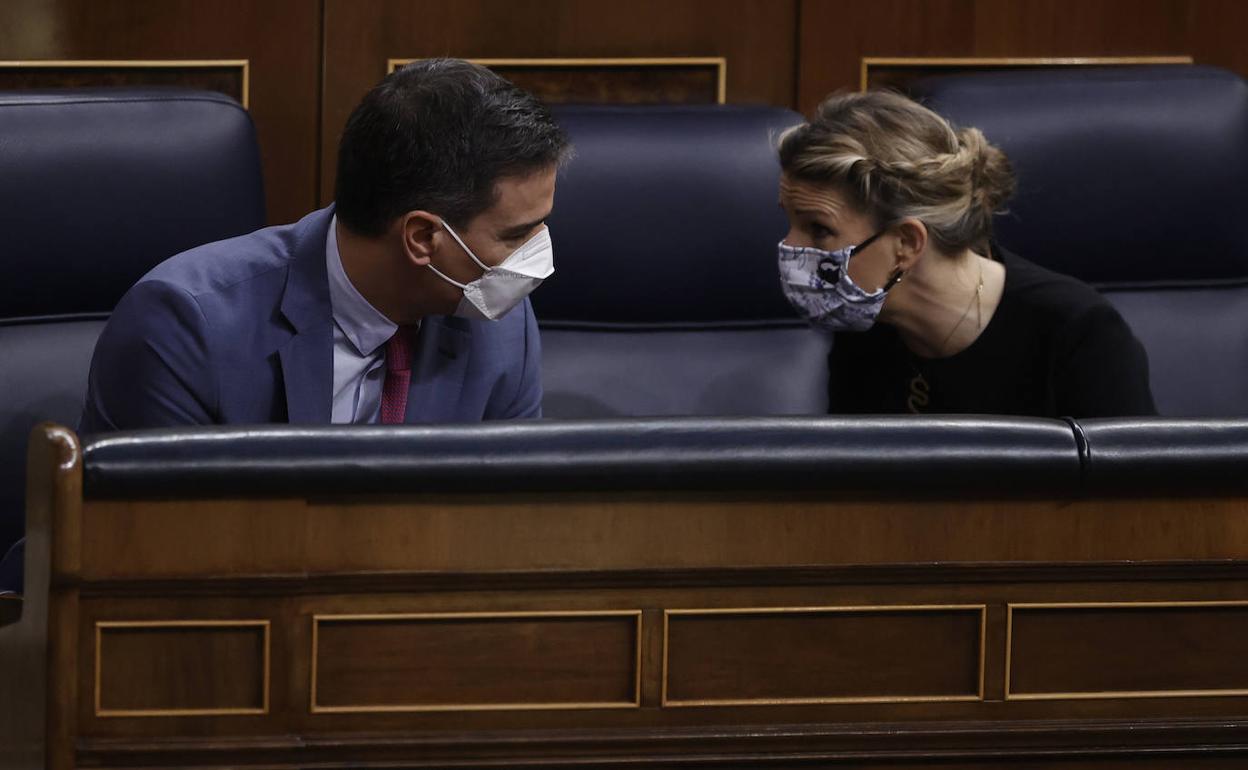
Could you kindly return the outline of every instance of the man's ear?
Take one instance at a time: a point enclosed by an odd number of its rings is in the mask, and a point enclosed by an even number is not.
[[[896,269],[906,273],[913,269],[925,253],[928,242],[928,235],[926,227],[921,221],[915,218],[905,218],[893,227],[893,232],[897,236],[896,243],[895,263]]]
[[[432,255],[436,250],[438,237],[441,230],[441,220],[436,216],[420,209],[403,214],[397,221],[395,226],[400,236],[403,253],[413,264],[422,267],[430,263]]]

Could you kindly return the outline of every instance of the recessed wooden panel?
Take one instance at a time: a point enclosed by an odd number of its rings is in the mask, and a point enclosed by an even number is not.
[[[651,58],[604,59],[486,59],[474,60],[549,103],[612,104],[721,104],[725,101],[727,61],[722,58]],[[387,71],[391,72],[414,59],[389,59]]]
[[[983,606],[935,606],[927,607],[861,607],[669,611],[666,616],[663,704],[669,706],[964,700],[982,699],[984,611]]]
[[[108,717],[258,714],[267,712],[269,681],[269,622],[263,621],[144,621],[140,622],[101,622],[96,624],[95,653],[96,677],[95,716]]]
[[[603,708],[636,707],[639,703],[640,611],[621,612],[523,613],[320,616],[313,619],[312,712],[452,711],[461,710]]]
[[[919,78],[936,75],[965,74],[1014,69],[1041,69],[1116,66],[1166,65],[1189,65],[1194,62],[1190,56],[1166,57],[1004,58],[987,57],[939,58],[886,58],[864,57],[861,64],[860,89],[883,88],[906,91],[910,83]]]
[[[1195,602],[1179,603],[1035,604],[1010,606],[1006,690],[1007,699],[1073,699],[1126,697],[1248,695],[1248,657],[1245,653],[1245,641],[1248,637],[1248,602]]]
[[[215,91],[231,96],[246,108],[249,101],[249,64],[246,60],[198,61],[83,61],[68,60],[64,61],[0,61],[0,90],[24,90],[95,87],[175,86]]]

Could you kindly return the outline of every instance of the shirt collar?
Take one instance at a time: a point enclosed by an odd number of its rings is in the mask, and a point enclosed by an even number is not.
[[[366,300],[351,282],[343,267],[336,237],[337,219],[335,214],[331,220],[326,241],[326,257],[332,313],[336,323],[361,356],[370,356],[393,336],[398,327]]]

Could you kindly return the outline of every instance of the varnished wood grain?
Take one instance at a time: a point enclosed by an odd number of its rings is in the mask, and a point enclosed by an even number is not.
[[[118,621],[96,624],[95,682],[93,688],[97,717],[171,717],[189,715],[258,714],[268,711],[269,667],[268,623],[264,621]]]
[[[978,700],[982,693],[982,607],[926,607],[797,608],[766,610],[672,611],[667,614],[667,647],[665,663],[665,705],[692,706],[836,702]]]
[[[461,711],[488,709],[573,709],[635,707],[638,703],[638,613],[602,614],[463,613],[403,615],[327,616],[316,619],[313,710],[318,712]]]
[[[863,4],[852,0],[801,0],[799,34],[798,107],[808,113],[824,96],[839,89],[856,90],[862,57],[1101,57],[1192,56],[1196,63],[1226,67],[1248,76],[1248,59],[1241,39],[1248,9],[1233,0],[972,0],[883,0]]]
[[[829,500],[779,493],[772,495],[710,495],[703,493],[592,495],[508,495],[505,501],[482,496],[425,496],[407,503],[380,501],[91,501],[84,524],[91,547],[84,555],[84,574],[92,580],[175,577],[185,575],[319,574],[370,571],[612,570],[894,564],[921,562],[1096,562],[1130,560],[1248,559],[1248,502],[1237,499],[1144,499],[916,501]]]
[[[26,576],[21,617],[13,624],[0,627],[0,723],[0,769],[42,767],[56,770],[73,767],[72,739],[76,734],[77,675],[80,650],[76,642],[77,590],[52,590],[51,581],[53,573],[73,573],[77,567],[77,552],[80,545],[81,482],[81,455],[77,438],[67,429],[44,424],[33,428],[27,459],[27,540],[25,548]]]
[[[161,86],[208,90],[226,94],[246,107],[249,101],[248,68],[246,61],[234,62],[222,61],[178,62],[161,61],[151,62],[126,61],[92,62],[74,60],[63,62],[8,62],[0,64],[0,90],[31,90],[97,87],[138,87]]]
[[[453,56],[467,58],[726,57],[728,102],[758,102],[786,106],[792,104],[796,75],[796,0],[641,0],[622,4],[613,0],[542,0],[510,3],[487,0],[461,0],[451,3],[440,0],[326,0],[321,200],[328,202],[332,197],[337,142],[350,111],[368,89],[384,76],[387,59]]]
[[[0,627],[17,622],[21,615],[22,601],[20,597],[16,596],[0,596]]]
[[[1248,657],[1242,655],[1243,641],[1248,635],[1248,601],[1243,603],[1131,604],[1048,606],[1018,606],[1012,608],[1009,697],[1069,700],[1079,698],[1235,695],[1248,693]]]

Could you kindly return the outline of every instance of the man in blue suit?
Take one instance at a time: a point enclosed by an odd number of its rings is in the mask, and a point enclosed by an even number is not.
[[[568,153],[567,139],[540,101],[484,68],[458,59],[421,60],[391,74],[369,93],[351,115],[340,141],[335,203],[297,222],[202,246],[173,257],[146,274],[121,300],[95,347],[81,432],[162,426],[236,423],[343,423],[465,421],[541,416],[540,341],[528,294],[554,269],[546,219],[552,209],[556,171]]]

